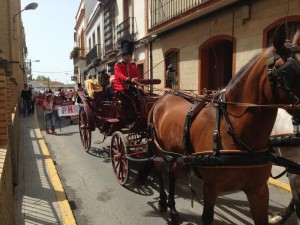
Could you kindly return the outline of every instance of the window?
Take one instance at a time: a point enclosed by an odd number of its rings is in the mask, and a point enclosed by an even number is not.
[[[101,44],[100,30],[100,26],[98,26],[97,29],[97,44]]]
[[[167,88],[178,89],[178,57],[179,55],[178,50],[173,50],[169,52],[168,52],[165,57],[166,78],[166,86]]]
[[[113,0],[106,5],[106,6],[104,10],[104,39],[105,51],[107,52],[113,50],[114,38],[113,34],[114,20],[114,13]]]
[[[92,37],[92,46],[93,48],[96,44],[95,32],[94,34],[93,32]]]
[[[292,40],[293,37],[297,30],[298,29],[300,28],[300,22],[298,21],[291,21],[286,24],[287,28],[287,38],[288,40]],[[273,38],[276,30],[277,28],[277,26],[275,26],[275,27],[268,31],[267,34],[267,47],[268,47],[272,46],[273,42]]]

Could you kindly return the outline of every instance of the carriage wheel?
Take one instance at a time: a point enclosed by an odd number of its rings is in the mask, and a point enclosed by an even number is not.
[[[85,151],[87,151],[90,149],[91,143],[91,131],[88,126],[88,121],[86,112],[84,108],[85,107],[80,107],[79,114],[79,131],[82,144]]]
[[[118,182],[122,185],[125,185],[128,179],[128,177],[130,169],[130,163],[125,157],[126,154],[127,156],[127,152],[126,143],[122,133],[118,131],[117,131],[112,134],[111,142],[110,153],[113,170]]]

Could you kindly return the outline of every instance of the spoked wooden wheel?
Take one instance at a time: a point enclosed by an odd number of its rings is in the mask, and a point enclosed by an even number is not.
[[[127,153],[126,143],[122,133],[118,131],[117,131],[112,134],[111,142],[110,153],[113,170],[118,182],[122,185],[125,185],[128,179],[130,168],[130,162],[124,157],[128,154]]]
[[[88,126],[88,121],[87,114],[84,108],[85,107],[80,107],[79,114],[79,131],[82,144],[85,151],[87,151],[90,149],[91,145],[91,131]]]

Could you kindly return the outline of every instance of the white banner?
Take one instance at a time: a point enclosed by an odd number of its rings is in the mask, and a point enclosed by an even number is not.
[[[67,105],[65,106],[58,106],[57,108],[59,117],[66,116],[71,116],[78,115],[79,113],[79,105]]]

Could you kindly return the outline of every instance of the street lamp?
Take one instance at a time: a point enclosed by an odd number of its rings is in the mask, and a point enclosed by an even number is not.
[[[21,13],[25,10],[34,10],[38,7],[38,3],[31,3],[27,5],[24,9],[20,11],[16,14],[15,14],[13,18],[13,22],[15,22],[15,19],[17,15]]]
[[[28,75],[32,75],[32,62],[40,62],[40,60],[35,60],[27,59],[25,63],[25,67],[26,81],[27,84],[27,77]]]
[[[15,26],[16,26],[15,24],[16,20],[16,16],[20,14],[25,10],[34,10],[38,7],[38,3],[31,3],[29,4],[22,10],[17,13],[13,16],[13,34],[14,40],[17,40],[15,32]]]

